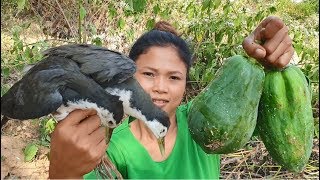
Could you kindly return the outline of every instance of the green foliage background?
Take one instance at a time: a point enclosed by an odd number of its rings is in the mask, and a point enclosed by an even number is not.
[[[52,46],[73,42],[79,42],[90,43],[107,47],[128,54],[131,44],[144,32],[151,29],[157,20],[166,20],[170,22],[181,32],[181,36],[188,41],[193,50],[195,62],[190,72],[191,78],[190,87],[187,94],[186,101],[198,93],[214,76],[215,71],[220,67],[224,59],[236,54],[244,54],[241,44],[243,39],[266,17],[270,15],[279,16],[289,28],[289,33],[293,40],[293,45],[300,60],[299,65],[312,82],[313,94],[312,104],[318,109],[319,75],[319,20],[319,2],[315,0],[304,1],[300,3],[296,3],[291,0],[270,1],[266,0],[239,0],[235,1],[225,0],[167,0],[163,1],[131,0],[110,0],[106,1],[100,0],[55,1],[51,0],[47,4],[58,6],[63,15],[62,21],[66,21],[73,34],[69,35],[67,42],[61,40],[67,38],[41,39],[30,45],[21,38],[21,33],[30,27],[29,21],[13,26],[10,30],[13,41],[12,49],[8,52],[1,53],[1,76],[7,79],[12,72],[19,72],[28,64],[38,62],[41,58],[41,51]],[[34,3],[39,1],[29,0],[16,0],[12,1],[2,1],[1,7],[3,11],[21,17],[29,14],[39,26],[43,26],[44,17],[35,11],[35,7],[45,6],[45,3],[35,6]],[[2,80],[1,87],[1,95],[10,87]],[[51,16],[57,16],[56,12],[50,13],[50,9],[46,9]],[[9,12],[8,8],[14,10]]]

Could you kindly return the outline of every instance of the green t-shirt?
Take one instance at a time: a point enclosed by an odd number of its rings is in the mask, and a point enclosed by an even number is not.
[[[121,125],[114,130],[107,151],[108,156],[125,179],[154,179],[158,178],[167,179],[186,179],[190,178],[195,179],[219,179],[220,169],[220,156],[218,155],[206,154],[196,143],[191,137],[188,129],[187,118],[187,113],[190,103],[178,107],[176,112],[177,122],[177,135],[175,144],[170,155],[166,160],[159,162],[153,161],[148,152],[139,141],[135,138],[130,129],[129,117]],[[85,179],[95,179],[96,177],[93,171],[84,176]]]

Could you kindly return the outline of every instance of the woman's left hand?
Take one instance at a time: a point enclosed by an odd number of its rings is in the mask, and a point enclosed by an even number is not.
[[[274,16],[270,16],[263,20],[253,32],[247,37],[243,41],[242,45],[247,54],[252,57],[258,60],[261,64],[267,68],[274,67],[278,68],[282,68],[286,66],[290,61],[294,53],[294,49],[292,45],[292,41],[288,34],[288,27],[284,24],[282,20]],[[255,41],[261,41],[259,43]]]

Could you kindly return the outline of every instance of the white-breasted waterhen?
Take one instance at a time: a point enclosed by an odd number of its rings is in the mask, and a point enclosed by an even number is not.
[[[1,114],[5,116],[1,121],[1,128],[9,118],[23,120],[38,118],[52,113],[58,121],[64,119],[69,113],[75,109],[81,109],[92,108],[96,109],[103,126],[114,128],[120,123],[124,113],[143,121],[156,137],[158,141],[161,153],[164,153],[164,138],[170,125],[169,118],[165,112],[153,104],[151,98],[143,89],[133,76],[136,70],[135,63],[123,54],[101,47],[85,44],[72,44],[51,48],[45,51],[43,59],[36,64],[17,82],[1,97]],[[107,141],[112,133],[108,133]],[[105,178],[111,178],[109,173]]]

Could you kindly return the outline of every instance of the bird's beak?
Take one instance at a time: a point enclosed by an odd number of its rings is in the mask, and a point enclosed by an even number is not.
[[[162,156],[164,156],[165,152],[165,141],[163,136],[162,138],[158,138],[158,143],[160,150]]]
[[[106,138],[105,141],[106,139],[106,144],[108,144],[111,138],[112,133],[114,129],[114,128],[105,127],[106,131],[106,135],[105,133]]]

